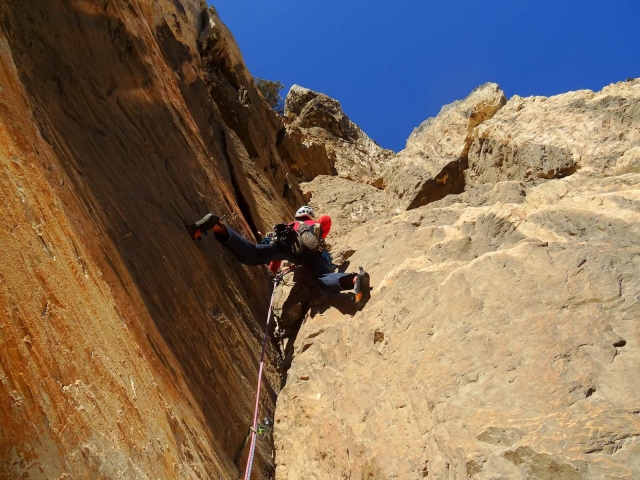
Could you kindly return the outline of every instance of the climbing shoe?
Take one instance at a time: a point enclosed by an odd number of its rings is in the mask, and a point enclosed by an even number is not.
[[[193,240],[201,240],[201,236],[206,236],[210,230],[212,230],[215,225],[219,223],[220,217],[211,213],[209,213],[201,219],[195,223],[187,226],[188,231]]]
[[[355,302],[358,309],[362,309],[367,302],[370,298],[370,277],[368,273],[364,271],[362,267],[359,267],[359,272],[356,278],[355,289],[354,287],[355,295]]]

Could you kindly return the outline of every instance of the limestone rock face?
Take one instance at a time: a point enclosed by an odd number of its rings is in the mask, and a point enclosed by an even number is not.
[[[611,85],[598,92],[583,90],[550,97],[534,97],[524,98],[515,96],[491,119],[478,127],[469,151],[469,168],[465,173],[466,183],[470,186],[507,180],[527,181],[539,178],[560,178],[571,174],[580,168],[592,167],[609,174],[615,173],[617,162],[627,151],[640,145],[640,78]]]
[[[640,316],[640,250],[636,239],[640,231],[640,181],[632,93],[634,81],[609,87],[609,95],[620,94],[616,105],[605,95],[593,94],[606,109],[592,114],[594,123],[620,122],[589,144],[585,136],[568,142],[584,142],[580,162],[558,179],[547,170],[550,154],[522,156],[518,163],[546,174],[533,176],[503,175],[501,159],[483,164],[492,181],[469,180],[460,194],[428,199],[429,204],[397,215],[398,203],[388,208],[393,189],[375,195],[346,181],[323,175],[301,187],[315,208],[343,220],[368,205],[374,209],[345,228],[332,230],[334,249],[346,255],[351,265],[363,265],[372,274],[373,298],[361,313],[348,312],[349,293],[331,299],[331,306],[309,313],[303,321],[291,352],[286,385],[279,396],[275,432],[277,479],[297,479],[314,472],[319,478],[594,479],[640,477],[640,422],[638,418],[640,347],[638,323]],[[494,120],[507,116],[509,103],[492,118],[468,130],[460,151],[471,161],[473,145]],[[444,136],[436,135],[425,143],[425,151],[436,151]],[[433,126],[433,121],[412,135],[411,148]],[[577,121],[558,106],[566,131]],[[542,126],[530,118],[532,139]],[[519,138],[527,138],[523,122]],[[565,98],[583,95],[574,91]],[[551,131],[543,139],[554,138]]]
[[[640,173],[640,147],[635,147],[629,150],[628,150],[617,160],[616,165],[616,169],[615,171],[617,175],[628,173]]]
[[[384,174],[384,188],[396,198],[396,203],[403,209],[412,209],[440,199],[451,193],[461,193],[465,187],[463,172],[467,167],[467,158],[469,147],[473,138],[472,133],[475,127],[492,117],[507,102],[504,94],[497,84],[489,83],[476,89],[465,99],[443,107],[437,117],[428,119],[413,131],[407,142],[406,148],[395,157]]]
[[[338,101],[317,92],[295,85],[290,90],[286,98],[285,111],[287,125],[279,140],[282,149],[298,152],[297,157],[302,157],[303,161],[288,160],[289,165],[299,181],[310,181],[318,175],[336,175],[340,177],[374,185],[380,187],[382,183],[381,175],[393,152],[381,148],[344,114]],[[287,155],[283,153],[283,158],[287,159]]]
[[[266,317],[270,288],[263,269],[242,267],[211,237],[195,245],[184,227],[209,211],[228,215],[228,222],[245,235],[291,216],[302,195],[275,145],[282,123],[261,98],[228,31],[204,2],[190,0],[6,2],[0,6],[0,360],[0,478],[163,478],[237,478],[246,463],[262,334],[260,324]],[[253,478],[270,478],[274,470],[270,443],[259,442]],[[265,415],[273,411],[280,380],[268,361],[262,409]]]
[[[274,297],[273,310],[274,319],[280,331],[286,330],[302,321],[310,306],[313,304],[323,300],[325,296],[320,290],[313,278],[306,270],[302,269],[295,269],[291,272],[285,275],[282,280],[276,288]]]
[[[300,185],[306,202],[314,206],[318,215],[326,214],[332,218],[332,227],[327,241],[331,244],[339,237],[365,223],[375,219],[387,218],[397,213],[385,192],[370,185],[337,177],[325,176],[318,176],[312,181]]]
[[[633,173],[608,178],[598,169],[586,167],[564,179],[482,185],[391,218],[373,221],[340,236],[339,243],[352,251],[351,264],[365,266],[371,273],[374,290],[366,309],[350,317],[334,307],[307,317],[298,333],[287,383],[279,396],[275,428],[277,479],[298,479],[312,472],[319,478],[419,478],[492,479],[551,478],[574,479],[631,478],[640,477],[640,419],[639,414],[640,322],[640,175]]]

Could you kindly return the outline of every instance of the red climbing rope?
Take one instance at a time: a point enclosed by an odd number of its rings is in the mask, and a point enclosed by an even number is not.
[[[250,479],[253,462],[255,451],[255,447],[257,435],[257,424],[259,412],[259,405],[261,385],[261,381],[263,369],[267,338],[268,338],[268,330],[271,317],[273,304],[276,288],[282,278],[288,271],[288,270],[277,274],[274,279],[274,287],[270,302],[265,332],[263,340],[261,357],[259,369],[255,408],[252,430],[251,447],[245,473],[244,480],[248,480]]]

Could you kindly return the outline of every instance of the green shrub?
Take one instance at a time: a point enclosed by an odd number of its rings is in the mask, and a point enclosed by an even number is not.
[[[256,83],[258,88],[267,102],[278,114],[283,115],[284,113],[284,100],[280,93],[284,86],[281,82],[268,80],[260,78],[256,78]]]

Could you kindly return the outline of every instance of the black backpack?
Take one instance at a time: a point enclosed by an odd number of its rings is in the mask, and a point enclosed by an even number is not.
[[[295,255],[302,255],[305,251],[316,252],[322,252],[324,249],[324,241],[319,239],[320,233],[320,225],[310,226],[304,223],[300,223],[296,232],[294,223],[287,224],[283,223],[274,225],[273,232],[268,233],[262,240],[261,243],[266,244],[280,244]]]

